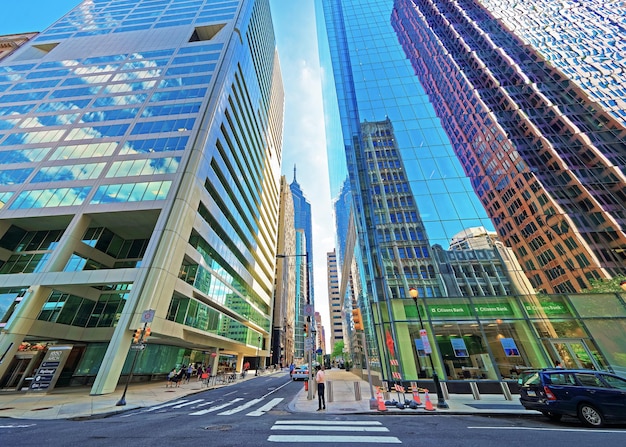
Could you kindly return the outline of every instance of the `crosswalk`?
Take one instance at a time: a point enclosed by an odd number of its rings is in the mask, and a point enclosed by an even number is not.
[[[366,421],[348,420],[344,421],[306,420],[279,420],[272,426],[271,431],[281,432],[281,434],[273,434],[268,437],[268,442],[285,443],[297,443],[301,442],[316,443],[331,443],[335,444],[346,443],[401,444],[401,440],[396,437],[388,435],[389,430],[378,421]]]
[[[217,402],[205,399],[182,399],[143,409],[139,413],[135,412],[124,415],[121,417],[131,417],[137,414],[142,413],[165,411],[169,411],[174,409],[181,410],[191,410],[187,415],[194,416],[202,416],[210,413],[214,413],[219,416],[227,416],[242,412],[251,409],[245,416],[257,417],[261,416],[268,412],[285,399],[281,398],[274,398],[266,402],[264,398],[251,399],[246,401],[242,398],[234,398],[230,400]],[[257,409],[251,408],[260,405]]]

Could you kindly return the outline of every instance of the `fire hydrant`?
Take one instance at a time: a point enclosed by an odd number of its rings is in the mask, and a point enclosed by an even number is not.
[[[304,387],[305,391],[308,391],[309,387],[309,385],[308,380],[305,380],[304,383]]]

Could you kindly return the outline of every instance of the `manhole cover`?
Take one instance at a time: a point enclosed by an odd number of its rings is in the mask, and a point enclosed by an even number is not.
[[[206,430],[217,431],[227,431],[231,429],[233,427],[229,425],[213,425],[205,427]]]

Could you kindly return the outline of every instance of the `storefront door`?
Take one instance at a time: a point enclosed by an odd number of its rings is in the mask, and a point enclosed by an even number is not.
[[[598,370],[601,369],[584,339],[550,339],[550,344],[554,355],[554,359],[561,359],[565,368],[574,369],[594,369]]]

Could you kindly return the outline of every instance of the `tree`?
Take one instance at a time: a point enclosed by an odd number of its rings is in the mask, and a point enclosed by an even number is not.
[[[338,341],[340,342],[336,342],[333,348],[332,355],[331,353],[332,358],[343,357],[344,342],[342,341]]]

